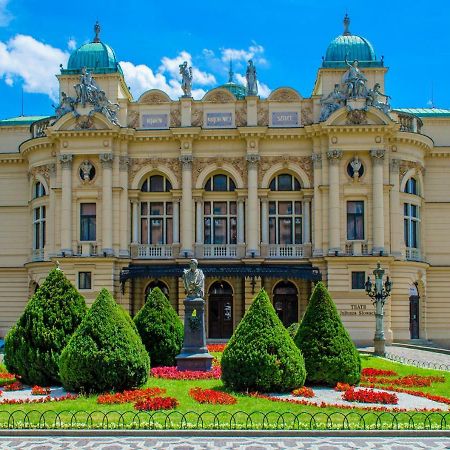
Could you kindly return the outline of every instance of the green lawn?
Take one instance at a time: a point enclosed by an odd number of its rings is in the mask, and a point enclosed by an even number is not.
[[[100,405],[96,403],[97,396],[80,397],[76,400],[70,400],[56,403],[9,405],[0,405],[0,428],[15,427],[85,428],[89,427],[104,428],[252,428],[302,429],[315,428],[350,428],[354,429],[367,428],[450,428],[450,412],[446,413],[446,422],[442,422],[442,413],[433,413],[428,421],[425,413],[397,413],[396,419],[392,413],[357,410],[347,410],[340,408],[324,408],[269,401],[271,400],[251,398],[245,395],[235,394],[238,400],[235,405],[202,405],[192,400],[188,394],[190,388],[198,386],[204,388],[223,389],[221,380],[182,381],[150,378],[146,387],[161,387],[167,390],[166,395],[177,398],[180,404],[175,411],[149,412],[136,412],[132,404],[110,405]],[[416,368],[372,356],[362,355],[363,367],[395,370],[401,376],[410,374],[425,375],[445,375],[446,383],[436,383],[430,387],[412,389],[450,397],[450,372]]]

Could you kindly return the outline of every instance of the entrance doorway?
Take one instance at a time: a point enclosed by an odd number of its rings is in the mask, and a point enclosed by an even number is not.
[[[231,337],[233,330],[233,292],[231,287],[226,281],[218,281],[213,283],[209,289],[208,310],[208,316],[209,330],[208,337],[214,339],[225,339]]]
[[[276,312],[285,327],[287,327],[293,323],[298,321],[298,292],[296,286],[292,282],[286,281],[281,281],[274,287],[273,304]]]
[[[410,335],[411,339],[419,339],[419,326],[420,304],[420,299],[416,285],[415,287],[410,288],[410,295],[409,299],[410,307]]]
[[[155,280],[155,281],[150,282],[147,286],[145,290],[144,299],[144,304],[147,300],[147,298],[152,289],[156,287],[158,287],[163,293],[166,297],[168,300],[169,298],[169,290],[167,285],[163,282],[159,280]]]

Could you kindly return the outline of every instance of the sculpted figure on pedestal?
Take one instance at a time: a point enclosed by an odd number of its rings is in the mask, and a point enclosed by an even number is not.
[[[184,95],[184,97],[191,97],[192,91],[192,81],[193,77],[192,72],[192,67],[188,68],[188,64],[186,60],[183,63],[179,65],[180,73],[182,77],[181,87],[183,91]]]
[[[248,63],[246,72],[247,88],[248,95],[257,95],[258,93],[257,77],[256,73],[256,69],[254,65],[252,60],[249,60]]]
[[[342,81],[347,87],[347,91],[346,93],[347,97],[352,98],[365,97],[367,93],[365,85],[367,79],[363,73],[360,70],[358,66],[358,60],[354,60],[353,63],[349,63],[346,56],[345,58],[345,62],[349,68],[347,72],[344,75]]]
[[[366,100],[367,106],[372,106],[381,110],[387,114],[391,109],[391,107],[388,101],[391,97],[379,91],[381,87],[379,83],[376,83],[373,89],[369,89]],[[380,97],[384,97],[386,101],[382,102],[379,99]]]
[[[195,259],[191,259],[189,269],[184,269],[183,276],[182,275],[183,282],[188,298],[204,298],[204,289],[205,278],[202,270],[198,268],[198,261]]]
[[[325,97],[320,100],[322,106],[320,118],[320,121],[324,121],[335,111],[343,106],[345,102],[345,96],[340,90],[340,85],[335,83],[334,90]]]

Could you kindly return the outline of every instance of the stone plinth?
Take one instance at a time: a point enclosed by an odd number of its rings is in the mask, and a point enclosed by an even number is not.
[[[210,355],[207,349],[205,328],[204,313],[205,301],[201,298],[187,298],[184,302],[185,309],[184,330],[184,338],[183,347],[180,354],[176,357],[178,370],[183,371],[188,370],[203,371],[207,371],[211,370],[213,356]]]

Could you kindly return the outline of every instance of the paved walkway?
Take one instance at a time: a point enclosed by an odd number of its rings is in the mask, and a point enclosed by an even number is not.
[[[432,438],[360,437],[260,437],[253,438],[231,437],[190,437],[186,438],[168,437],[137,437],[113,438],[100,437],[96,438],[84,437],[44,437],[40,438],[32,437],[14,437],[8,438],[0,437],[0,449],[54,450],[58,449],[87,449],[120,450],[158,449],[171,450],[209,450],[213,449],[232,450],[268,450],[275,449],[279,450],[292,449],[331,450],[351,449],[378,450],[401,450],[430,449],[443,450],[450,449],[450,438]]]

